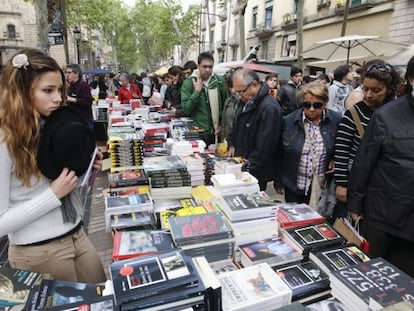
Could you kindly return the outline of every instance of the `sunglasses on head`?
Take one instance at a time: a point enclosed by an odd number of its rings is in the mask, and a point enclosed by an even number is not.
[[[313,102],[315,103],[307,102],[306,101],[302,103],[303,108],[310,109],[312,106],[315,109],[321,109],[323,107],[324,103],[320,102]]]

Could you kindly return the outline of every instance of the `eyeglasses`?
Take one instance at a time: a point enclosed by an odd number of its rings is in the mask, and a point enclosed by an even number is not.
[[[312,107],[315,109],[321,109],[323,107],[324,103],[320,102],[313,102],[315,103],[307,102],[303,102],[302,104],[303,108],[308,109],[310,109]]]
[[[244,93],[249,89],[252,84],[253,83],[249,83],[246,87],[245,89],[241,90],[234,90],[234,92],[240,95]]]

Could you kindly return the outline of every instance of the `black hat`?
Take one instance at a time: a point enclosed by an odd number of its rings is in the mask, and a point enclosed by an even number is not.
[[[52,113],[46,120],[41,132],[38,150],[37,159],[38,167],[43,175],[53,180],[57,178],[65,167],[75,171],[78,177],[85,173],[90,163],[92,154],[95,148],[95,140],[93,132],[87,125],[79,112],[70,106],[66,106],[60,108]]]

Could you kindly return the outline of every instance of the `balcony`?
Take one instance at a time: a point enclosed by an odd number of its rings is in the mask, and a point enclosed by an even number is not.
[[[374,1],[370,0],[365,0],[367,1],[361,1],[361,3],[360,4],[352,5],[349,8],[349,12],[351,13],[353,12],[364,11],[373,7],[374,7]],[[344,13],[346,1],[344,0],[338,0],[336,3],[335,9],[335,13],[339,14],[343,14]]]
[[[272,27],[273,26],[269,25],[258,24],[255,30],[255,36],[261,38],[266,38],[272,36],[273,32]]]
[[[281,25],[283,29],[293,28],[296,27],[297,23],[297,17],[295,13],[287,13],[282,16],[282,25]]]
[[[233,48],[237,48],[239,46],[240,42],[239,38],[234,36],[230,37],[229,36],[228,45]]]

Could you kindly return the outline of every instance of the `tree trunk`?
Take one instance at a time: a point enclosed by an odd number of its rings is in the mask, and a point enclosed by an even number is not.
[[[297,13],[297,52],[296,50],[298,57],[298,67],[302,69],[303,70],[304,69],[303,52],[303,32],[304,16],[303,12],[304,6],[304,0],[298,0],[298,5],[296,15]]]
[[[34,5],[36,17],[37,38],[38,40],[38,48],[44,52],[47,53],[49,52],[48,29],[48,18],[47,1],[45,0],[35,0],[33,3]]]

